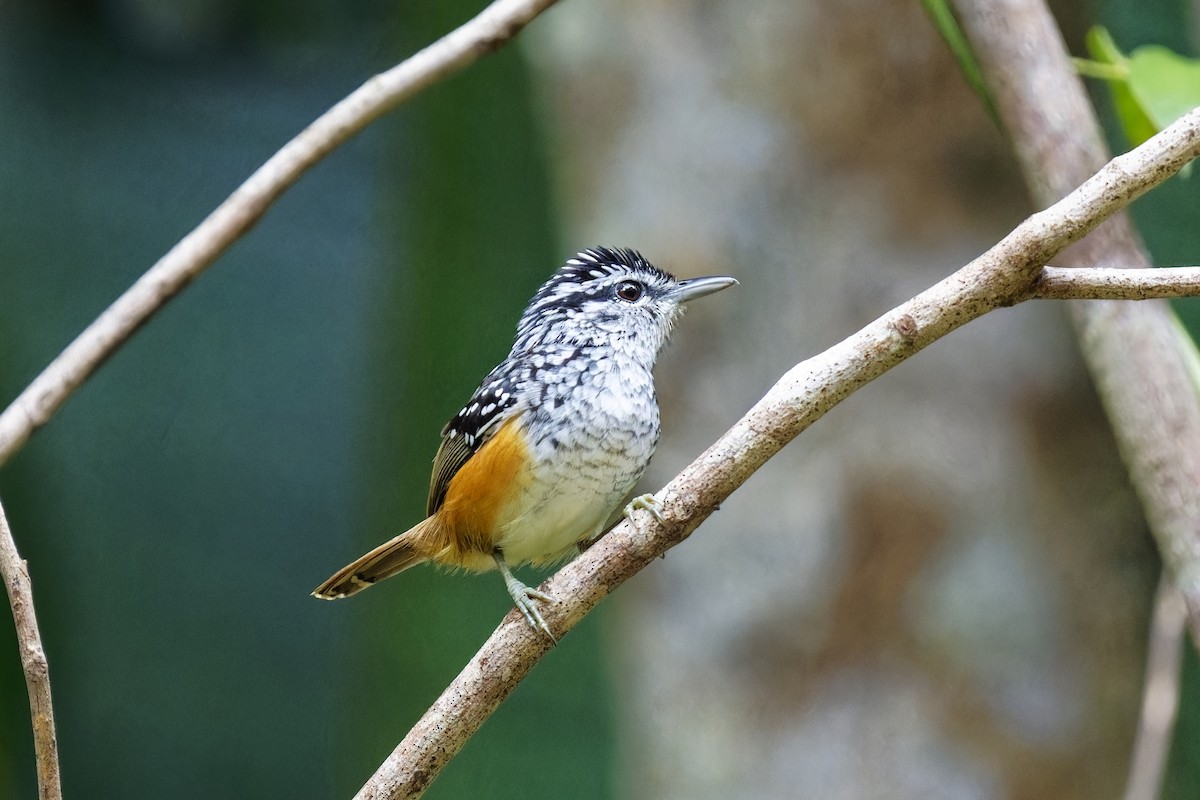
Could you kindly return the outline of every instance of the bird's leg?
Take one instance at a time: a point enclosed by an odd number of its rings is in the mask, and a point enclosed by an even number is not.
[[[531,627],[544,633],[553,642],[557,643],[556,638],[548,627],[534,601],[553,602],[558,602],[558,598],[525,585],[515,577],[505,561],[502,553],[497,550],[493,552],[493,557],[504,579],[506,587],[515,604]]]
[[[623,515],[640,534],[641,530],[632,514],[637,510],[644,510],[650,513],[660,524],[664,524],[661,505],[653,494],[648,493],[633,498],[624,508]]]

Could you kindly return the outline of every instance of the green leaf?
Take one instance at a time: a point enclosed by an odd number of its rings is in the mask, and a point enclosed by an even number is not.
[[[1099,62],[1115,65],[1124,65],[1127,59],[1117,46],[1111,35],[1104,26],[1096,25],[1089,29],[1085,37],[1085,44],[1092,57]]]
[[[957,60],[967,82],[980,98],[994,121],[998,119],[998,115],[984,80],[982,71],[968,42],[949,6],[947,0],[922,0],[922,4],[937,30],[944,40]]]
[[[1117,116],[1127,140],[1134,146],[1140,144],[1155,134],[1159,129],[1149,117],[1139,98],[1132,91],[1129,81],[1131,63],[1116,45],[1108,31],[1103,26],[1094,26],[1086,34],[1085,43],[1089,53],[1094,61],[1110,66],[1115,74],[1124,77],[1107,80]]]
[[[1135,49],[1129,59],[1129,89],[1156,130],[1166,127],[1183,115],[1200,105],[1200,61],[1183,56],[1160,45],[1147,45]]]

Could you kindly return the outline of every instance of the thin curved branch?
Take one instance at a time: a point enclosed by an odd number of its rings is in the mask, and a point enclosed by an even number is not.
[[[1187,611],[1182,597],[1169,576],[1164,574],[1160,580],[1156,595],[1150,630],[1142,702],[1128,781],[1123,800],[1158,800],[1169,757],[1179,703],[1183,648]]]
[[[639,530],[625,521],[547,581],[541,589],[563,600],[543,609],[547,623],[560,639],[612,590],[691,534],[728,496],[779,450],[845,397],[942,336],[998,307],[1011,305],[1031,296],[1043,264],[1200,154],[1200,113],[1197,109],[1134,151],[1113,160],[1059,203],[1030,217],[997,245],[960,270],[828,350],[795,366],[740,420],[658,494],[664,521],[658,526],[648,514],[639,514]],[[514,609],[359,792],[359,800],[417,798],[550,647],[547,639],[533,631]]]
[[[373,121],[430,85],[463,68],[503,45],[557,0],[496,0],[473,19],[386,72],[376,75],[322,115],[275,154],[190,233],[181,240],[90,325],[0,414],[0,466],[22,447],[35,430],[46,424],[64,403],[102,363],[161,307],[190,283],[260,219],[273,202],[305,172]]]
[[[3,507],[0,504],[0,576],[4,580],[15,625],[18,645],[30,703],[40,800],[61,800],[62,796],[56,733],[52,704],[48,665],[35,614],[30,580],[26,564],[17,551]]]

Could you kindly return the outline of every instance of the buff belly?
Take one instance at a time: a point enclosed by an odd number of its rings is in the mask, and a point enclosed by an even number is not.
[[[530,485],[521,503],[512,510],[512,517],[497,525],[497,545],[508,563],[515,565],[528,562],[551,563],[570,556],[579,542],[599,534],[611,513],[628,489],[618,490],[612,487],[597,487],[595,483],[565,477],[561,480]]]

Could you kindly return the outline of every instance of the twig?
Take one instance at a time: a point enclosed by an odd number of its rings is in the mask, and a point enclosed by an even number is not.
[[[997,245],[965,267],[828,350],[794,367],[733,427],[658,494],[665,523],[656,526],[648,515],[642,515],[639,531],[624,522],[548,580],[542,589],[563,600],[544,609],[545,620],[560,638],[613,589],[685,538],[760,466],[842,399],[942,336],[996,308],[1029,298],[1042,265],[1109,217],[1200,154],[1200,113],[1197,109],[1134,151],[1114,160],[1059,203],[1029,218]],[[514,610],[357,794],[360,800],[418,798],[440,771],[549,648],[545,638],[534,633]]]
[[[1104,300],[1143,300],[1157,298],[1173,298],[1200,295],[1200,267],[1177,267],[1152,269],[1136,268],[1121,269],[1109,268],[1066,268],[1046,266],[1034,287],[1031,298],[1064,300],[1069,299]]]
[[[1186,618],[1186,608],[1182,597],[1168,576],[1164,575],[1158,585],[1150,632],[1142,703],[1129,778],[1123,800],[1158,800],[1170,750],[1178,707],[1182,661],[1182,649]]]
[[[30,703],[40,800],[61,800],[62,796],[56,735],[47,662],[35,615],[31,584],[26,564],[18,553],[2,505],[0,505],[0,575],[4,580],[15,625],[18,645]]]
[[[496,0],[475,18],[384,73],[375,76],[330,109],[279,150],[188,235],[179,242],[90,325],[0,414],[0,466],[22,447],[35,430],[46,424],[77,388],[150,317],[195,278],[259,220],[274,201],[307,170],[374,120],[435,82],[463,68],[504,44],[557,0]]]
[[[795,367],[728,433],[662,491],[665,525],[657,527],[646,518],[642,532],[623,524],[548,581],[547,590],[567,599],[547,613],[550,624],[565,633],[618,584],[686,537],[739,485],[770,457],[847,395],[955,328],[995,308],[1036,295],[1032,284],[1044,262],[1197,155],[1197,119],[1194,113],[1127,156],[1113,162],[1063,202],[1031,218],[984,256],[823,354]],[[10,458],[112,352],[258,220],[273,201],[307,169],[374,119],[430,84],[507,41],[555,0],[498,0],[475,19],[388,72],[371,79],[285,146],[86,329],[0,416],[0,465]],[[546,641],[532,633],[514,611],[360,793],[361,797],[417,797],[445,764],[546,651]],[[12,545],[7,527],[0,529],[0,546]]]
[[[1079,342],[1165,566],[1185,597],[1192,639],[1200,647],[1200,404],[1192,377],[1195,351],[1166,304],[1097,302],[1069,306]],[[981,65],[997,110],[1012,142],[1035,203],[1049,205],[1105,160],[1105,145],[1081,80],[1075,75],[1054,18],[1042,0],[953,0],[956,13]],[[1148,259],[1125,214],[1116,216],[1071,252],[1073,261],[1083,265],[1148,266]],[[1160,169],[1145,162],[1133,169]]]

